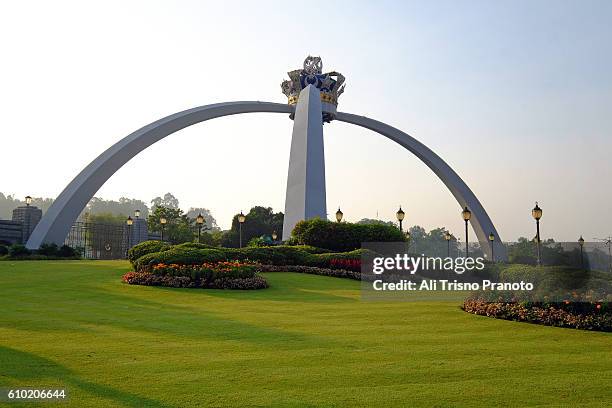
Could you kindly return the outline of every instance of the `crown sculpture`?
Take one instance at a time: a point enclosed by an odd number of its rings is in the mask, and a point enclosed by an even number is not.
[[[288,104],[294,106],[297,104],[300,92],[309,85],[313,85],[320,90],[321,99],[323,111],[323,120],[328,123],[335,118],[336,110],[339,96],[343,93],[345,86],[344,82],[346,78],[341,74],[334,71],[322,74],[322,61],[320,57],[308,56],[304,61],[303,68],[288,72],[289,80],[283,81],[281,85],[282,91],[288,98]]]

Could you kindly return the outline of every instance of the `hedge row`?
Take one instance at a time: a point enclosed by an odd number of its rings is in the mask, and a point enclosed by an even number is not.
[[[356,224],[344,222],[333,222],[317,218],[298,222],[292,232],[292,240],[300,244],[310,245],[316,247],[329,249],[338,252],[351,251],[360,248],[363,242],[403,242],[406,238],[398,228],[389,225],[379,224]]]
[[[9,246],[0,245],[0,255],[3,259],[18,260],[55,260],[76,259],[80,259],[80,254],[77,250],[67,245],[58,246],[57,244],[42,244],[38,250],[32,251],[22,244],[14,244]]]
[[[211,247],[200,244],[185,244],[174,246],[162,246],[153,244],[149,241],[138,245],[131,249],[130,259],[135,269],[140,271],[150,269],[153,265],[162,264],[179,264],[188,265],[221,262],[226,261],[251,261],[271,265],[301,265],[319,267],[330,267],[334,260],[346,259],[355,260],[361,259],[364,250],[358,250],[342,253],[333,253],[308,246],[286,246],[234,248],[227,248]]]

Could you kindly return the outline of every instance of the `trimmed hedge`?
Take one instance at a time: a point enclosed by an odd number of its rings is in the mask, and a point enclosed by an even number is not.
[[[145,241],[138,244],[129,249],[127,257],[134,267],[137,260],[145,255],[149,254],[163,251],[170,248],[171,245],[161,241],[148,240],[150,241]]]
[[[142,256],[133,262],[135,270],[142,271],[149,270],[153,265],[162,264],[169,264],[190,265],[228,261],[250,261],[270,265],[299,265],[329,268],[339,260],[360,260],[365,251],[361,249],[349,252],[339,253],[324,252],[320,253],[310,253],[306,250],[319,252],[318,250],[310,248],[287,246],[257,247],[248,247],[240,249],[228,248],[217,248],[197,249],[186,247],[174,246],[162,251],[150,253]]]
[[[174,245],[173,248],[197,249],[214,249],[219,248],[212,245],[194,242],[186,242],[188,243],[177,244],[179,245]]]
[[[164,251],[150,253],[140,257],[134,263],[135,270],[143,270],[160,263],[167,264],[188,264],[186,265],[209,263],[231,260],[240,260],[238,259],[230,259],[229,254],[224,251],[217,249],[193,249],[171,248]]]
[[[356,224],[344,222],[333,222],[315,217],[314,219],[298,222],[292,232],[292,239],[300,244],[313,246],[327,249],[339,252],[349,251],[361,248],[362,242],[401,242],[405,241],[405,237],[399,229],[392,226],[380,224]]]

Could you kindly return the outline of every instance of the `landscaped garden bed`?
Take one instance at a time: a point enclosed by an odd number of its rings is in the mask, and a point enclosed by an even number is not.
[[[533,323],[561,327],[611,332],[612,328],[612,314],[609,307],[609,303],[573,303],[569,301],[558,303],[530,303],[490,302],[484,299],[469,299],[464,302],[462,309],[470,313],[501,319]]]
[[[165,264],[161,263],[153,266],[147,271],[129,272],[122,276],[122,282],[134,285],[174,287],[179,288],[235,289],[242,290],[261,289],[269,287],[266,281],[258,272],[257,265],[252,263],[228,262],[219,262],[215,263],[206,263],[197,265]]]
[[[492,291],[481,291],[473,293],[462,305],[463,310],[470,313],[501,319],[539,324],[551,326],[612,332],[612,311],[610,307],[612,282],[608,273],[584,270],[563,266],[536,266],[516,264],[509,265],[497,264],[494,273],[501,282],[510,282],[522,280],[532,282],[536,289],[532,292]]]
[[[327,250],[306,245],[288,246],[284,245],[269,247],[226,248],[194,243],[171,245],[155,241],[147,241],[133,247],[128,253],[128,257],[135,270],[123,275],[123,281],[128,284],[187,288],[232,289],[260,289],[268,287],[266,280],[258,272],[296,272],[357,280],[361,280],[361,258],[363,249],[340,253],[334,253]]]

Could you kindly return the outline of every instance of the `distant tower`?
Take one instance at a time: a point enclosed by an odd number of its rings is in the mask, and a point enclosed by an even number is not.
[[[281,85],[283,93],[287,96],[289,105],[295,105],[295,113],[291,115],[294,120],[287,184],[283,230],[283,240],[288,240],[294,227],[299,221],[318,217],[327,219],[323,130],[323,122],[329,122],[335,118],[338,98],[344,90],[344,77],[336,72],[322,74],[322,58],[309,56],[304,61],[303,69],[288,72],[289,80],[285,80]]]
[[[21,242],[25,244],[29,238],[37,224],[38,224],[42,217],[42,210],[34,206],[30,205],[21,206],[14,209],[12,215],[12,220],[21,223],[22,227],[22,240]]]

